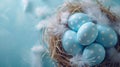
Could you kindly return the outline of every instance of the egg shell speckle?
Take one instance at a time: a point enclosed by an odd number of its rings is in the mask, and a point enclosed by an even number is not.
[[[77,39],[81,44],[85,46],[88,45],[89,45],[93,42],[94,42],[98,34],[98,32],[97,28],[95,24],[91,22],[90,22],[83,24],[79,29],[77,33]]]
[[[99,64],[104,60],[105,56],[105,50],[103,46],[97,43],[94,43],[90,45],[85,48],[83,52],[83,55],[82,55],[85,60],[88,61],[89,65],[92,66]]]
[[[74,56],[75,55],[81,53],[82,53],[83,46],[77,41],[77,36],[76,32],[75,32],[71,30],[67,30],[64,34],[62,38],[62,43],[63,47],[65,50],[65,51]]]
[[[81,27],[81,25],[87,22],[91,22],[92,21],[88,16],[87,14],[81,13],[76,13],[72,15],[68,18],[68,26],[74,31],[78,31],[79,27]]]
[[[98,36],[96,40],[96,42],[100,43],[101,44],[106,48],[114,47],[116,44],[118,40],[116,32],[110,27],[105,25],[99,25],[98,23],[97,27],[99,32],[98,31]]]

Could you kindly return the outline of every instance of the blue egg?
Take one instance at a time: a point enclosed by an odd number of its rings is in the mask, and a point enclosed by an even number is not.
[[[116,32],[110,27],[105,25],[98,25],[100,24],[97,25],[98,31],[98,36],[96,40],[96,42],[97,42],[101,44],[106,48],[109,48],[115,46],[117,42],[118,41]]]
[[[67,30],[64,34],[62,38],[62,43],[63,47],[65,50],[65,51],[74,56],[75,55],[81,53],[82,53],[83,46],[81,45],[80,44],[77,40],[77,36],[76,32],[75,32],[71,30]]]
[[[93,42],[94,42],[97,37],[98,33],[97,27],[94,23],[90,22],[83,24],[79,29],[77,33],[77,41],[78,39],[80,43],[85,46],[88,45],[89,45]]]
[[[88,46],[84,49],[82,57],[83,57],[83,59],[87,61],[90,66],[93,66],[99,64],[104,60],[105,56],[105,50],[103,46],[97,43],[94,43]]]
[[[78,31],[79,27],[83,24],[87,22],[91,22],[92,21],[88,16],[87,14],[81,13],[76,13],[72,15],[71,15],[68,20],[68,25],[72,30],[77,31]]]

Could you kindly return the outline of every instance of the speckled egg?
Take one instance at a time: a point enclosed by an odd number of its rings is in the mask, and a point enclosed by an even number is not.
[[[98,32],[98,36],[96,40],[96,42],[97,42],[101,44],[105,47],[108,48],[112,47],[116,45],[118,38],[117,40],[117,35],[115,31],[110,27],[105,25],[101,25],[97,24]]]
[[[63,47],[65,50],[67,52],[72,55],[76,55],[77,54],[82,53],[83,46],[77,41],[77,36],[76,32],[75,32],[71,30],[67,30],[64,34],[62,38],[62,43]]]
[[[95,24],[91,22],[86,22],[88,23],[83,24],[79,29],[77,33],[77,40],[79,40],[80,44],[84,45],[85,46],[90,44],[95,41],[96,38],[98,34],[98,32],[96,24]]]
[[[93,66],[99,64],[104,60],[105,56],[105,50],[103,46],[97,43],[94,43],[88,46],[84,49],[82,57],[85,59],[83,60],[86,60],[90,66]]]
[[[77,31],[78,31],[79,27],[83,24],[87,22],[93,21],[87,16],[89,15],[82,13],[76,13],[72,15],[68,18],[68,25],[72,30]]]

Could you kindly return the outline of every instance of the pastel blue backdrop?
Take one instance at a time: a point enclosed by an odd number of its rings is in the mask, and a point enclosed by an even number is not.
[[[32,63],[30,56],[30,52],[32,47],[36,44],[38,44],[37,42],[39,39],[39,32],[35,27],[38,23],[40,20],[45,18],[45,16],[36,16],[36,15],[33,10],[35,10],[36,7],[41,7],[46,6],[52,9],[56,8],[61,2],[62,4],[62,0],[58,1],[59,0],[24,0],[30,2],[26,8],[26,10],[23,8],[26,6],[23,2],[23,0],[4,0],[0,0],[0,67],[31,67],[31,63]],[[42,8],[41,9],[42,11]]]
[[[52,12],[57,6],[63,2],[63,0],[6,0],[0,0],[0,67],[31,67],[32,60],[31,62],[30,57],[30,52],[32,47],[36,44],[39,44],[36,42],[39,42],[39,31],[37,31],[35,27],[38,23],[39,21],[43,19],[48,15],[52,14]],[[44,16],[39,16],[34,13],[34,11],[36,8],[37,7],[44,7],[42,6],[48,7],[48,8],[53,10],[47,13],[49,14],[42,15]],[[114,1],[120,4],[120,1],[118,0],[112,0],[110,1]],[[28,1],[29,3],[27,5],[23,3],[23,1],[25,1],[25,3]],[[108,4],[112,5],[111,4],[106,2],[105,4],[110,5]]]

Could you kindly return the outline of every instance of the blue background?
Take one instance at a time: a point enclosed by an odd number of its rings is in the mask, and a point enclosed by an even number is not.
[[[39,32],[35,27],[42,18],[44,16],[36,17],[36,16],[33,11],[36,7],[43,6],[47,6],[51,8],[52,9],[56,8],[58,4],[63,3],[57,0],[29,0],[31,3],[27,9],[29,10],[24,10],[24,5],[22,1],[23,0],[0,0],[0,67],[31,67],[32,60],[30,55],[31,49],[34,45],[39,44],[38,42],[39,38]]]
[[[43,19],[47,16],[36,16],[34,12],[32,11],[37,7],[42,6],[46,6],[53,10],[57,7],[57,5],[61,4],[63,0],[32,0],[27,0],[30,1],[30,2],[26,10],[24,10],[24,5],[22,1],[23,0],[0,0],[0,67],[31,67],[32,60],[31,59],[31,54],[30,56],[31,49],[34,45],[39,44],[39,32],[35,27],[41,19]],[[120,2],[119,0],[116,0],[116,2]],[[52,14],[52,12],[49,13]],[[107,4],[106,2],[105,4]]]

